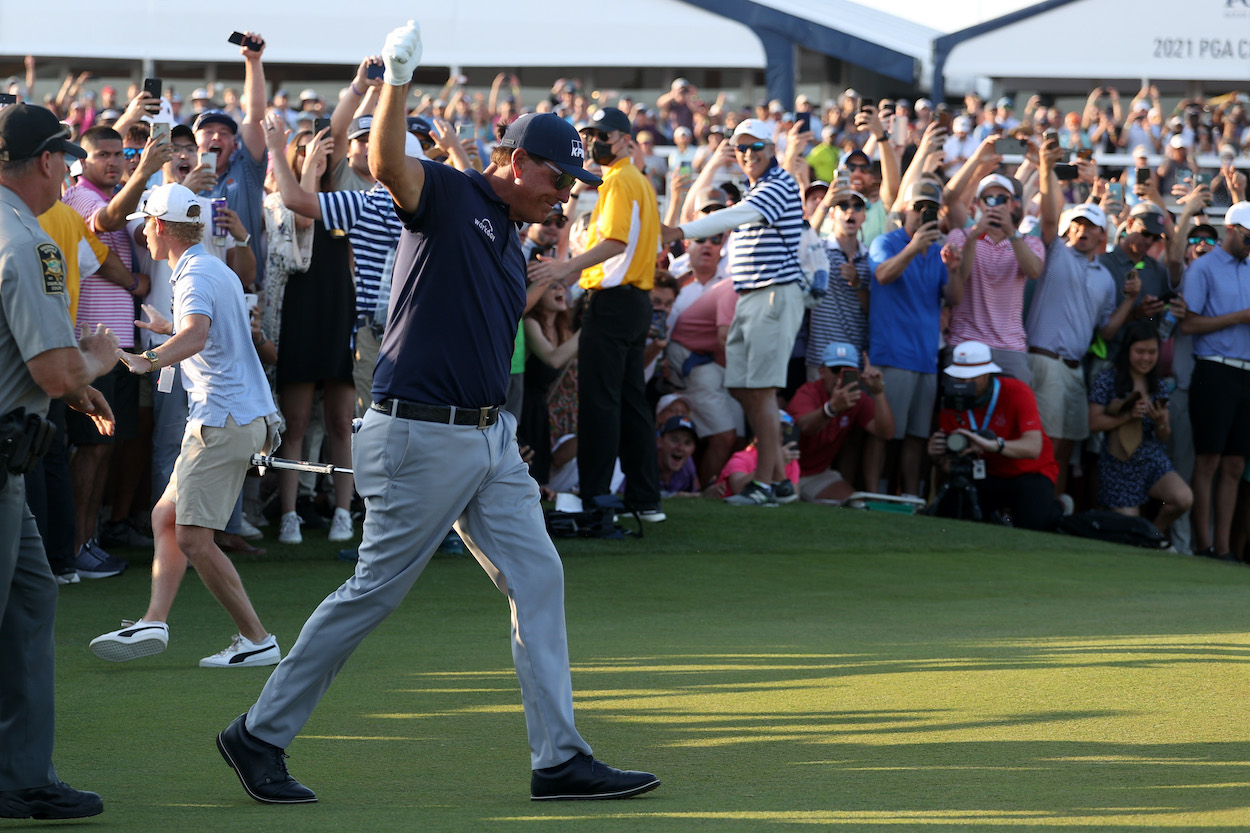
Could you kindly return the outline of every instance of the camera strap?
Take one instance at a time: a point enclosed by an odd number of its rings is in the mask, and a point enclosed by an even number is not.
[[[981,427],[988,428],[995,410],[1000,390],[1000,380],[996,377],[992,379],[993,384],[993,388],[989,404]],[[967,415],[970,427],[975,434],[979,429],[973,411],[969,408]]]

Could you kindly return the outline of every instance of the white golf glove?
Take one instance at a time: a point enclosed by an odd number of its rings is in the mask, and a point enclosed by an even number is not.
[[[397,28],[388,34],[381,54],[385,67],[384,80],[386,84],[399,86],[409,83],[422,55],[422,47],[419,27],[414,20],[409,20],[406,26]]]

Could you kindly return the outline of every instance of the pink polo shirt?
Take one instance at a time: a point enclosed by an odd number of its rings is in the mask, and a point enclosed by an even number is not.
[[[970,340],[979,341],[993,348],[1025,352],[1027,346],[1023,317],[1023,301],[1027,278],[1021,270],[1010,240],[1006,239],[996,245],[984,237],[977,241],[974,261],[959,304],[952,311],[949,327],[948,343],[953,345]],[[968,233],[965,229],[954,229],[949,234],[949,246],[962,251]],[[1045,259],[1045,246],[1039,237],[1025,236],[1025,242],[1029,249],[1040,258]]]
[[[83,275],[81,281],[75,325],[81,327],[104,324],[118,336],[120,348],[130,349],[135,346],[135,300],[126,290],[96,275]],[[102,233],[95,225],[95,215],[108,205],[112,195],[101,190],[84,177],[63,195],[62,200],[81,215],[91,229],[122,261],[128,269],[133,270],[132,242],[126,229]]]

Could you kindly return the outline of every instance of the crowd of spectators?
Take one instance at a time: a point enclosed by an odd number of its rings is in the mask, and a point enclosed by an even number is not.
[[[509,399],[536,478],[549,496],[593,477],[595,491],[621,491],[655,477],[650,464],[640,465],[635,382],[646,390],[647,456],[654,446],[662,495],[724,498],[743,506],[797,500],[840,504],[856,491],[928,496],[947,475],[953,433],[968,432],[977,480],[1014,475],[995,455],[1045,462],[1026,468],[1049,481],[1057,508],[1107,508],[1152,518],[1178,549],[1237,559],[1250,525],[1250,497],[1240,485],[1250,437],[1250,318],[1250,293],[1237,289],[1250,234],[1245,174],[1250,137],[1244,94],[1186,98],[1166,107],[1153,85],[1129,94],[1101,86],[1075,111],[1034,95],[1018,110],[1013,100],[868,98],[851,89],[823,104],[806,97],[739,107],[725,94],[705,98],[683,77],[655,101],[585,90],[576,79],[558,79],[547,96],[526,102],[516,75],[501,74],[479,92],[461,75],[411,103],[409,153],[482,171],[505,126],[524,112],[556,112],[586,139],[588,165],[647,205],[624,216],[581,182],[544,222],[520,228],[531,277],[525,316],[518,330]],[[377,57],[366,56],[333,102],[313,90],[268,92],[260,38],[239,51],[247,73],[241,87],[205,86],[184,98],[167,86],[158,99],[138,87],[91,89],[89,74],[70,75],[43,103],[70,126],[89,154],[67,183],[64,201],[86,222],[61,248],[82,253],[70,282],[77,326],[108,322],[126,347],[151,336],[128,322],[142,303],[169,306],[169,271],[147,259],[130,215],[149,186],[172,180],[224,202],[211,244],[254,297],[253,336],[286,420],[287,456],[347,463],[351,419],[369,405],[372,367],[386,330],[391,265],[401,228],[388,195],[367,167],[369,124],[378,96]],[[74,528],[74,541],[48,547],[60,577],[116,575],[124,566],[106,547],[148,543],[145,517],[163,488],[178,414],[146,378],[133,390],[123,368],[114,391],[117,437],[95,438],[84,425],[69,425],[73,511],[51,521]],[[308,526],[328,527],[333,541],[354,535],[351,476],[315,477],[250,478],[221,543],[244,552],[272,520],[283,543],[297,543]],[[640,352],[635,331],[612,333],[605,312],[619,242],[635,257],[639,226],[659,243],[655,261],[628,281],[650,297],[651,324]],[[1014,382],[972,385],[973,404],[953,409],[947,383],[986,375]],[[755,366],[762,342],[782,354],[780,378]],[[36,61],[27,59],[27,78],[9,80],[6,90],[25,99],[35,84]],[[1000,387],[1020,419],[993,421]],[[985,358],[952,374],[951,351]],[[1007,504],[992,519],[1034,526]]]

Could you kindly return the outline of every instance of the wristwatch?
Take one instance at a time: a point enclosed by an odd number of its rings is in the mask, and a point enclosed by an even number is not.
[[[244,248],[248,246],[252,235],[250,233],[241,241],[236,239],[234,242],[234,247],[239,248]]]
[[[1010,241],[1014,241],[1024,239],[1018,228],[1013,231],[1013,232],[1009,239]]]
[[[150,362],[151,368],[148,372],[149,373],[155,372],[158,368],[159,356],[155,350],[150,349],[143,352],[142,356]]]
[[[1005,446],[1005,440],[1000,436],[996,437],[997,443],[997,450],[999,454],[1003,454]]]

